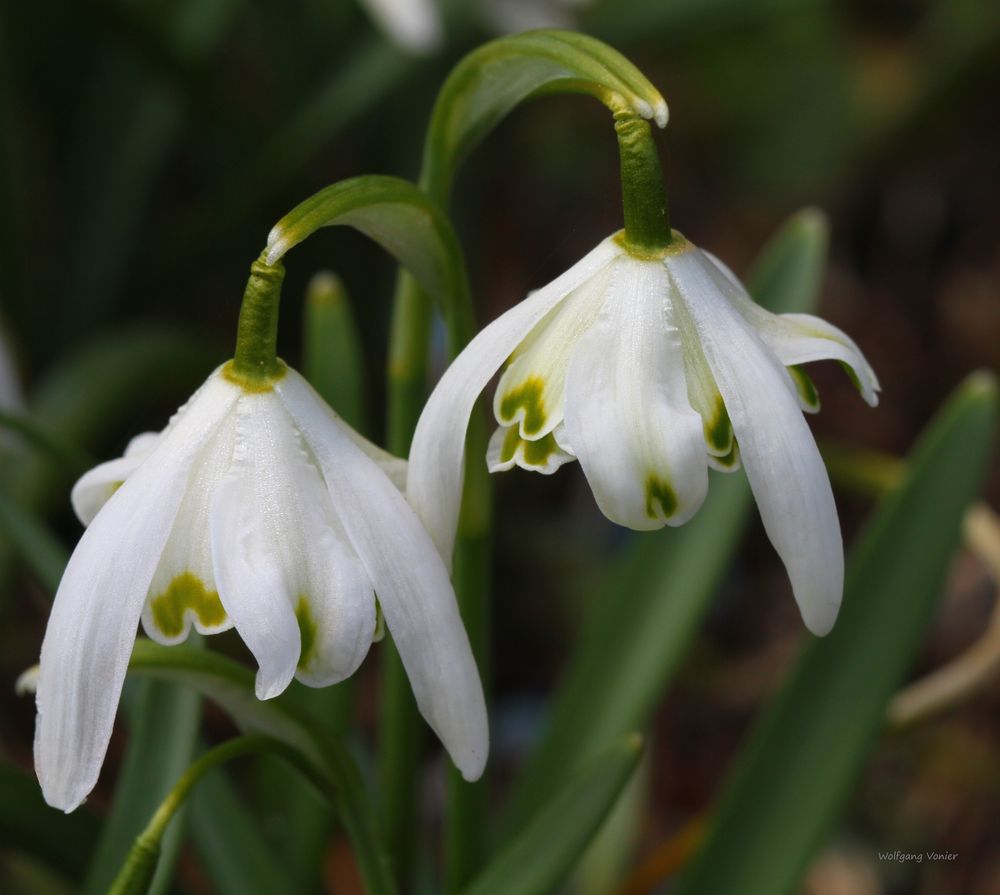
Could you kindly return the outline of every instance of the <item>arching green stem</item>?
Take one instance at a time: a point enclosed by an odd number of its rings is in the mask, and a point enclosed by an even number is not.
[[[194,786],[210,771],[229,760],[250,754],[273,753],[302,768],[293,750],[281,741],[258,735],[247,735],[230,740],[209,751],[191,765],[160,805],[144,830],[137,838],[118,875],[109,890],[109,895],[145,895],[154,876],[163,838],[170,823]]]

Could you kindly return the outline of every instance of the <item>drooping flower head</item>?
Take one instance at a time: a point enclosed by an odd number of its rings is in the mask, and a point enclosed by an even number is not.
[[[87,528],[71,558],[57,592],[41,651],[35,748],[36,768],[47,802],[68,811],[76,807],[93,788],[102,765],[138,623],[158,643],[175,644],[185,640],[192,626],[205,635],[235,627],[257,661],[256,695],[263,700],[281,693],[294,677],[314,688],[333,684],[351,675],[366,655],[376,628],[376,598],[408,673],[420,709],[467,779],[481,775],[488,748],[484,697],[448,574],[434,544],[403,496],[405,464],[364,439],[339,419],[298,373],[275,361],[265,377],[246,378],[232,362],[216,370],[163,431],[134,438],[123,456],[86,473],[73,489],[73,506]]]
[[[836,327],[808,314],[772,314],[756,304],[727,267],[674,232],[668,247],[653,253],[630,252],[621,234],[608,238],[563,275],[484,328],[443,375],[418,424],[410,457],[409,495],[448,559],[458,513],[465,430],[477,395],[507,360],[492,405],[498,425],[486,458],[492,472],[519,467],[547,474],[578,459],[602,512],[614,522],[640,531],[682,524],[698,510],[708,490],[708,467],[728,473],[744,467],[768,535],[785,565],[806,625],[817,634],[827,633],[837,616],[843,584],[843,551],[837,515],[828,476],[802,411],[818,410],[816,391],[799,365],[831,357],[847,365],[868,404],[877,404],[878,379],[854,343]]]

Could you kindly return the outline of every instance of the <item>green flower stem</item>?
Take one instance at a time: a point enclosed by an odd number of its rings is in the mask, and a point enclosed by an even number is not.
[[[240,311],[234,357],[228,369],[230,375],[247,388],[266,388],[283,374],[284,368],[276,355],[276,348],[281,286],[284,276],[284,268],[280,261],[268,265],[265,253],[251,264],[251,274],[246,286]]]
[[[527,99],[544,94],[568,93],[590,95],[625,120],[629,115],[653,118],[661,128],[667,121],[667,106],[656,88],[623,56],[594,38],[568,31],[538,30],[501,38],[474,50],[456,65],[439,92],[426,137],[419,186],[438,206],[447,208],[453,181],[461,162],[512,109]],[[476,407],[466,442],[467,467],[455,554],[455,587],[463,619],[488,693],[486,645],[488,641],[490,544],[492,523],[489,475],[484,461],[487,437],[484,408]],[[404,878],[406,873],[405,851],[414,842],[417,756],[423,729],[397,656],[388,649],[383,660],[382,743],[378,758],[384,830]],[[401,271],[397,283],[390,351],[388,424],[390,445],[396,452],[408,447],[426,389],[427,347],[432,316],[428,300],[412,277]],[[449,780],[446,831],[446,890],[454,893],[478,868],[487,848],[488,818],[484,781],[467,785],[453,769]],[[656,158],[649,131],[625,122],[619,135],[632,177],[642,175],[648,188]],[[670,232],[665,219],[658,227],[651,214],[634,214],[627,233],[644,254]],[[452,306],[468,313],[448,317],[450,353],[455,356],[474,334],[472,303]],[[639,202],[642,187],[630,188],[626,221]]]
[[[297,764],[297,757],[289,747],[277,740],[258,735],[247,735],[230,740],[206,753],[189,767],[155,812],[149,823],[136,840],[117,877],[109,890],[109,895],[145,895],[154,876],[163,838],[169,825],[191,790],[208,772],[229,760],[251,754],[274,753],[292,763]]]
[[[624,236],[625,245],[631,252],[641,255],[655,254],[663,250],[672,241],[667,203],[659,158],[649,123],[630,110],[624,109],[615,113],[615,129],[619,146],[623,205],[625,229]]]

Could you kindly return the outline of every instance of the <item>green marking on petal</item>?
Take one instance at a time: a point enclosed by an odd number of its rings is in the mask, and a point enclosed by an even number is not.
[[[729,415],[721,395],[717,394],[713,411],[710,418],[703,421],[704,433],[707,445],[712,453],[716,455],[725,456],[731,452],[734,440],[733,430]]]
[[[551,456],[559,450],[557,443],[551,432],[539,440],[522,440],[522,457],[525,463],[532,466],[543,467]]]
[[[189,611],[194,613],[202,626],[207,628],[220,626],[225,622],[227,617],[217,592],[209,592],[201,580],[191,572],[184,572],[173,579],[165,592],[151,600],[150,606],[153,620],[156,626],[164,636],[173,638],[183,634],[185,614]]]
[[[713,456],[712,459],[717,467],[727,471],[733,469],[739,464],[740,456],[738,444],[734,438],[731,449],[725,456]]]
[[[852,366],[844,361],[838,361],[848,377],[858,392],[863,395],[866,393],[860,379]]]
[[[678,504],[676,495],[671,485],[665,480],[654,474],[650,474],[646,481],[645,488],[646,501],[645,506],[647,517],[656,520],[670,518],[676,511]],[[660,508],[657,513],[657,504]]]
[[[306,596],[301,595],[295,609],[295,615],[299,627],[301,644],[299,661],[297,666],[299,670],[304,670],[308,665],[315,651],[317,639],[317,626],[314,619]]]
[[[801,365],[792,365],[787,368],[795,384],[798,393],[803,403],[812,411],[818,411],[820,407],[820,400],[817,388],[811,378]]]
[[[516,426],[511,426],[506,432],[501,446],[500,457],[501,462],[506,463],[514,459],[518,446],[521,440]]]
[[[529,436],[540,431],[546,423],[546,412],[542,397],[545,384],[543,379],[537,376],[532,376],[505,394],[500,402],[500,422],[506,425],[512,425],[519,410],[523,410],[523,416],[520,427],[522,434]]]

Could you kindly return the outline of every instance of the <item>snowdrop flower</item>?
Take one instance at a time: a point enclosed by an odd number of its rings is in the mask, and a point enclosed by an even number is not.
[[[829,358],[846,364],[867,403],[877,404],[878,379],[852,340],[832,325],[804,313],[775,315],[756,305],[729,269],[675,232],[666,248],[652,253],[630,253],[621,233],[605,240],[563,275],[497,319],[476,336],[445,373],[426,406],[417,427],[410,456],[408,495],[448,560],[460,503],[465,431],[476,397],[507,359],[492,405],[499,425],[489,445],[487,461],[492,472],[517,466],[546,474],[578,459],[602,512],[613,522],[639,530],[681,525],[697,512],[708,490],[708,466],[726,473],[744,467],[768,535],[784,563],[806,625],[818,635],[828,632],[837,616],[843,585],[843,550],[837,514],[826,470],[802,412],[818,410],[816,391],[799,364]]]
[[[435,0],[361,0],[369,15],[394,43],[409,52],[420,55],[435,51],[440,46],[442,39],[441,15]]]
[[[409,676],[421,711],[468,780],[480,776],[489,749],[483,693],[448,574],[431,539],[402,495],[406,464],[364,440],[337,417],[299,374],[283,366],[275,381],[251,386],[232,374],[232,363],[215,371],[162,433],[137,436],[120,458],[96,467],[81,478],[72,492],[73,507],[87,528],[70,560],[57,593],[41,651],[35,753],[36,768],[47,802],[70,812],[93,788],[104,759],[138,621],[152,639],[166,645],[184,641],[192,626],[205,635],[235,627],[258,663],[256,695],[263,700],[281,693],[295,677],[311,687],[328,686],[349,677],[364,659],[376,629],[376,596]]]

